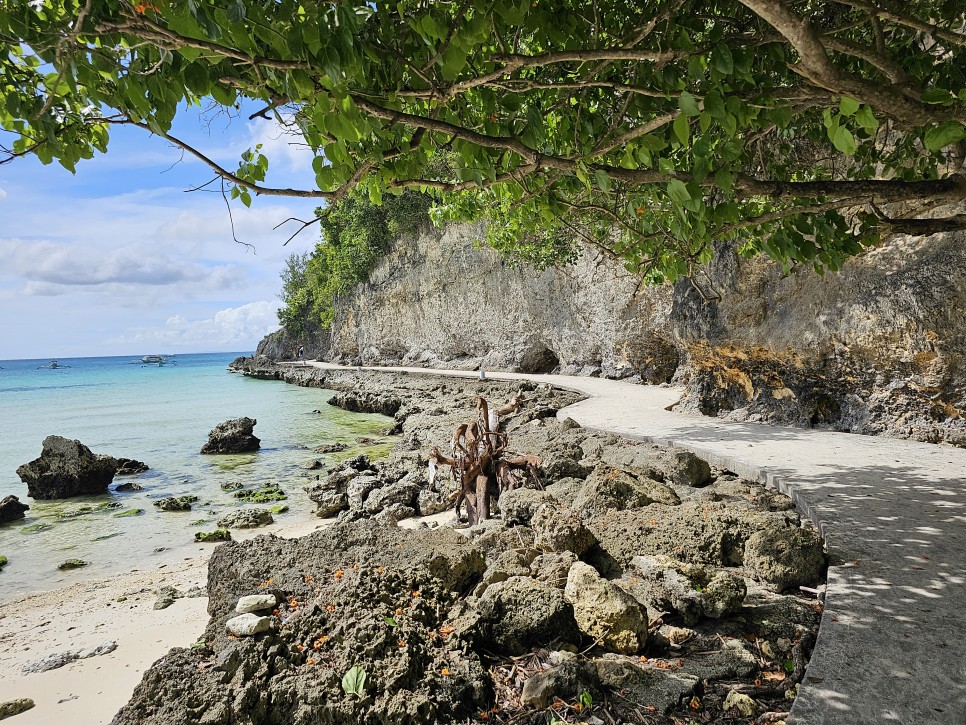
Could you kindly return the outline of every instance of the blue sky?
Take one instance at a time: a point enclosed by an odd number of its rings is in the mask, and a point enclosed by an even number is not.
[[[316,201],[256,196],[250,210],[237,202],[231,203],[237,238],[254,246],[253,250],[232,240],[228,214],[221,193],[185,192],[214,176],[207,167],[160,139],[135,128],[115,128],[108,153],[79,164],[74,176],[57,164],[44,166],[31,156],[0,167],[0,359],[252,350],[263,335],[277,328],[279,274],[288,255],[312,248],[318,239],[318,227],[308,228],[286,247],[281,246],[295,227],[273,231],[274,226],[288,217],[311,218]],[[242,151],[259,142],[270,159],[269,183],[313,189],[310,153],[279,132],[273,121],[201,117],[193,108],[180,114],[173,132],[233,170]]]

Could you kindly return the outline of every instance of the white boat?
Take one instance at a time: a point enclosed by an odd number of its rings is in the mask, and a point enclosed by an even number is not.
[[[141,357],[141,362],[144,364],[150,364],[163,365],[166,361],[164,357],[160,355],[145,355]]]
[[[43,368],[51,369],[64,368],[68,368],[71,366],[60,363],[56,360],[51,360],[50,362],[41,366],[37,369],[45,369]]]

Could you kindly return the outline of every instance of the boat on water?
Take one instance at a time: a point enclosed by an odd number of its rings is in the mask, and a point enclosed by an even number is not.
[[[71,366],[60,363],[56,360],[51,360],[50,362],[44,365],[38,367],[38,369],[49,369],[68,368]]]
[[[166,360],[163,356],[159,355],[145,355],[140,358],[142,364],[155,364],[160,366],[165,364]]]

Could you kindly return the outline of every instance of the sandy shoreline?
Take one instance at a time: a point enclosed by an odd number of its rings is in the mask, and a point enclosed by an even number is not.
[[[128,700],[145,671],[171,648],[189,646],[201,637],[208,622],[207,597],[183,598],[164,610],[154,610],[155,590],[167,585],[182,591],[207,585],[207,562],[214,546],[182,562],[157,569],[74,583],[51,591],[19,595],[0,604],[0,702],[21,698],[32,698],[37,706],[9,720],[17,725],[43,724],[104,725]],[[118,648],[109,654],[78,660],[59,668],[40,673],[21,675],[23,664],[66,650],[93,647],[107,640],[115,641]],[[326,524],[316,518],[288,525],[282,523],[256,530],[233,532],[234,539],[241,540],[269,532],[285,538],[296,538]]]

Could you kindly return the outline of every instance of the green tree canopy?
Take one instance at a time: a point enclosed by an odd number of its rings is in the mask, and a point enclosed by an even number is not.
[[[403,0],[370,3],[342,0],[0,0],[0,125],[15,136],[4,160],[28,154],[72,168],[80,160],[107,149],[111,126],[133,126],[168,139],[209,165],[247,205],[253,194],[311,197],[333,201],[355,188],[375,202],[409,188],[433,192],[442,219],[488,219],[491,244],[509,251],[524,248],[537,260],[567,253],[561,238],[583,239],[623,258],[630,270],[658,278],[679,276],[711,256],[714,241],[733,239],[747,255],[763,251],[782,261],[830,268],[888,233],[924,234],[966,227],[966,214],[936,215],[936,207],[965,200],[966,42],[963,0]],[[315,153],[316,189],[275,188],[265,183],[269,160],[254,148],[231,170],[170,133],[175,113],[210,100],[231,109],[244,97],[260,103],[255,116],[273,117],[300,135]],[[439,173],[441,154],[457,159],[450,172]]]

